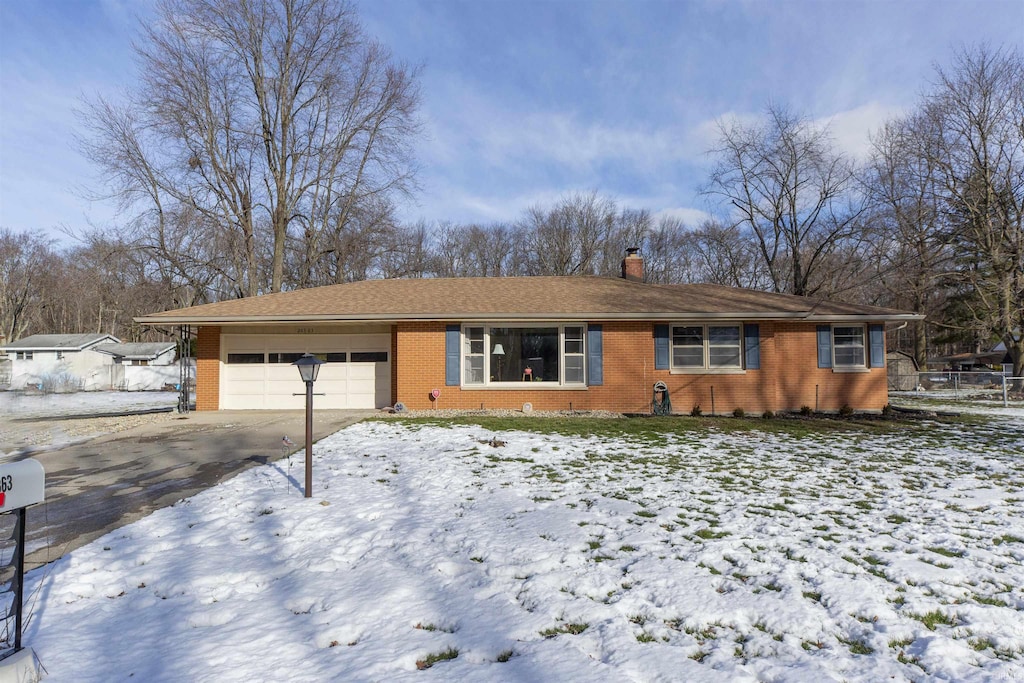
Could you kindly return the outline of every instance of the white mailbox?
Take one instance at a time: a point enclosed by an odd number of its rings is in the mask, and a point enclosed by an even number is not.
[[[26,459],[17,462],[0,465],[0,513],[12,511],[44,501],[44,470],[41,463],[33,459]]]

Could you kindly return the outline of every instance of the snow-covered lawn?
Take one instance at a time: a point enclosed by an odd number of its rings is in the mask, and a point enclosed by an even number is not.
[[[16,391],[2,391],[0,395],[0,415],[20,418],[33,417],[48,417],[139,410],[177,406],[179,393],[174,392],[151,391],[141,392],[103,391],[45,394]]]
[[[743,681],[1020,680],[1024,671],[1024,421],[1000,421],[995,428],[936,423],[832,431],[786,423],[760,430],[756,421],[628,420],[556,422],[522,421],[532,431],[395,422],[367,422],[346,429],[316,445],[313,499],[301,497],[302,456],[245,472],[228,482],[122,529],[29,576],[33,617],[25,636],[50,674],[46,682],[84,681]]]

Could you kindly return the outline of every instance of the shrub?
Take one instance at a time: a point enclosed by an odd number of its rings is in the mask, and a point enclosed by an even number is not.
[[[848,417],[852,415],[854,411],[848,404],[844,404],[839,410],[839,415],[843,417]]]
[[[762,415],[763,420],[764,419],[772,419],[776,416],[774,412],[770,410],[766,410]]]
[[[739,407],[738,407],[733,410],[733,416],[738,418],[742,418],[745,416],[745,412],[743,408]]]
[[[690,414],[693,417],[700,417],[702,414],[702,410],[699,404],[695,404],[691,409]]]
[[[47,374],[41,376],[40,389],[45,393],[72,393],[80,391],[82,387],[82,380],[72,373],[65,371]]]
[[[882,415],[887,417],[891,417],[895,412],[890,404],[887,403],[882,409]]]
[[[813,410],[809,406],[805,405],[800,408],[799,413],[804,416],[809,416],[813,414]]]

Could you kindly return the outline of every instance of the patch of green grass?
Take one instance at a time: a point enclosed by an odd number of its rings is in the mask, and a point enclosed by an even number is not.
[[[716,532],[708,528],[704,528],[695,532],[696,536],[702,539],[707,540],[722,538],[729,536],[729,532],[724,531],[720,532]]]
[[[632,419],[550,418],[521,416],[507,417],[477,415],[448,418],[422,417],[401,417],[373,418],[380,421],[393,421],[408,425],[431,425],[443,427],[472,425],[493,431],[520,431],[538,434],[555,434],[591,438],[627,438],[652,445],[661,445],[678,442],[681,437],[699,437],[711,433],[737,433],[758,432],[791,436],[796,438],[820,435],[848,434],[928,436],[936,423],[958,425],[975,421],[981,424],[988,424],[984,419],[978,420],[970,416],[955,418],[938,417],[925,420],[884,420],[868,417],[854,417],[842,420],[827,416],[819,416],[811,419],[782,416],[778,419],[766,421],[758,417],[713,421],[692,417],[681,416],[636,418]]]
[[[1004,543],[1024,543],[1024,539],[1010,534],[1005,534],[997,538],[993,539],[993,543],[998,546]]]
[[[987,637],[983,638],[973,638],[968,640],[969,645],[976,651],[982,651],[989,648],[994,648],[994,642],[990,638]]]
[[[966,553],[961,550],[952,550],[937,546],[927,547],[927,550],[946,557],[963,557]]]
[[[712,566],[704,564],[703,562],[699,562],[697,566],[707,569],[712,575],[721,575],[722,573],[721,571]]]
[[[647,643],[655,641],[655,637],[647,632],[642,632],[636,636],[637,641],[641,643]]]
[[[501,663],[505,663],[509,661],[515,654],[513,650],[507,649],[498,654],[496,658],[496,662]]]
[[[894,514],[887,517],[886,520],[891,524],[900,524],[905,523],[911,521],[910,519],[899,514]]]
[[[899,648],[903,648],[913,643],[915,639],[912,637],[908,637],[900,639],[893,639],[888,642],[888,646],[895,649]]]
[[[928,629],[934,631],[938,626],[942,625],[951,626],[955,624],[956,620],[956,616],[948,616],[937,609],[924,614],[909,614],[910,617],[922,622]]]
[[[569,623],[554,627],[553,627],[540,632],[543,637],[548,638],[563,634],[577,635],[582,633],[588,628],[589,624],[585,623]]]
[[[657,513],[646,510],[640,510],[635,513],[636,516],[646,518],[654,518],[658,516]]]
[[[429,654],[421,660],[417,660],[416,665],[418,669],[422,670],[430,668],[435,664],[439,662],[452,660],[458,657],[459,651],[453,648],[449,648],[441,652]]]
[[[853,639],[847,639],[837,635],[837,640],[847,646],[852,654],[857,655],[868,655],[873,654],[874,650],[864,641]]]
[[[983,604],[1001,607],[1009,607],[1008,603],[998,598],[987,596],[977,596],[976,594],[975,599],[978,603]]]

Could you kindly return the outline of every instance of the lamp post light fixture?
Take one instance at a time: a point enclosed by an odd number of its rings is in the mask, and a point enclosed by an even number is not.
[[[312,416],[313,384],[317,378],[319,367],[323,362],[310,353],[306,353],[293,363],[298,369],[302,380],[305,384],[306,391],[305,416],[305,489],[304,496],[307,498],[311,497],[312,481]]]
[[[498,381],[503,381],[502,372],[502,358],[505,354],[502,343],[497,343],[494,348],[492,352],[493,355],[497,356],[497,377]]]

